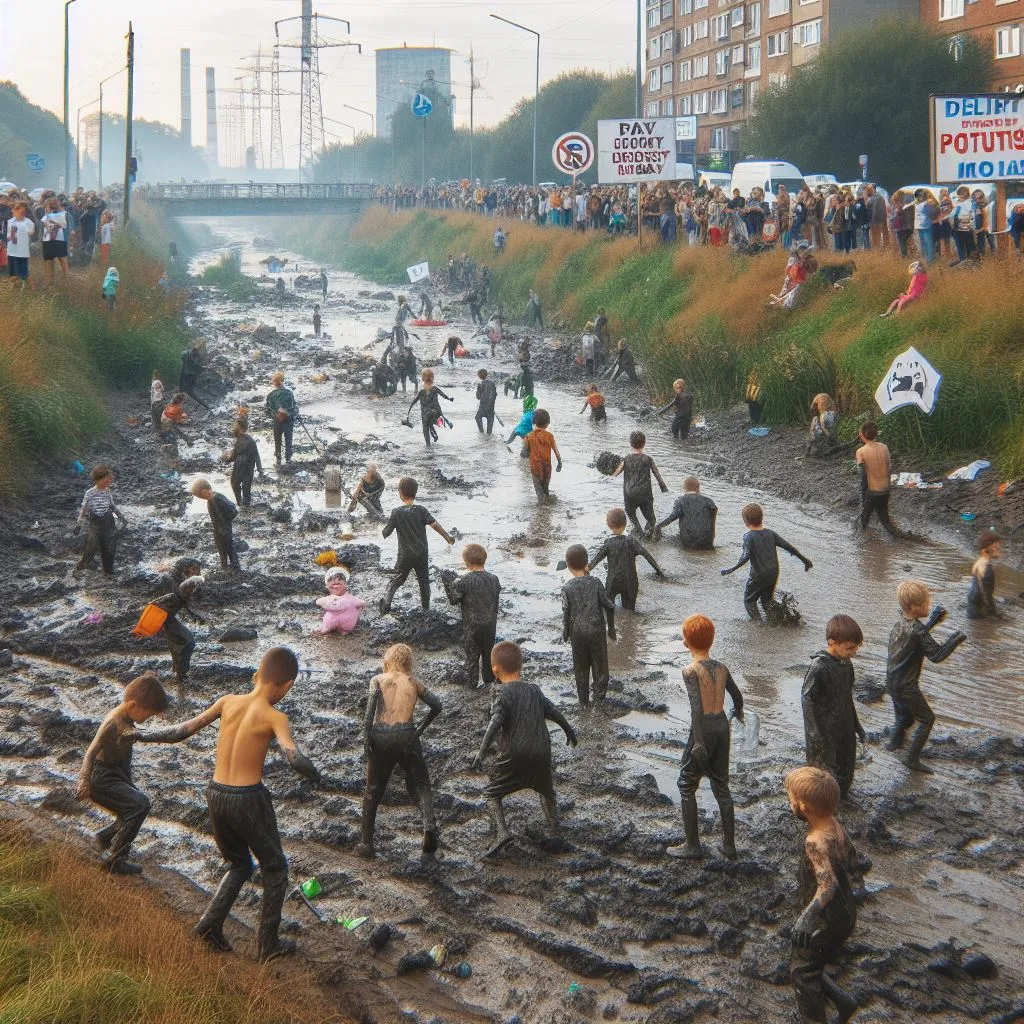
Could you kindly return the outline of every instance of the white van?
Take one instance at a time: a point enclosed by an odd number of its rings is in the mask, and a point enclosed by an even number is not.
[[[748,197],[755,186],[763,189],[766,197],[773,196],[777,193],[779,185],[785,185],[791,196],[797,194],[805,185],[804,177],[798,168],[791,163],[780,161],[751,161],[739,161],[733,168],[731,180],[731,190],[739,189],[742,197]]]
[[[732,176],[728,172],[706,171],[701,171],[698,180],[698,188],[702,185],[710,192],[716,187],[720,187],[724,190],[728,190]]]
[[[808,187],[812,190],[819,187],[825,188],[831,185],[839,185],[836,175],[825,173],[815,173],[813,174],[805,174],[803,177]]]

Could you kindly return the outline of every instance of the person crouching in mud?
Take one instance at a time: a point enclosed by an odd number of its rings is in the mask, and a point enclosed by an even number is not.
[[[474,769],[482,770],[485,757],[496,737],[498,741],[498,754],[491,767],[490,780],[484,790],[495,829],[495,840],[483,856],[494,857],[513,840],[505,819],[502,798],[524,789],[531,789],[538,793],[550,832],[556,837],[560,830],[557,806],[552,777],[550,736],[546,726],[548,720],[555,722],[565,733],[569,747],[577,746],[576,733],[568,721],[543,693],[538,685],[522,681],[522,651],[516,643],[504,641],[493,648],[490,655],[492,672],[500,685],[492,705],[492,715],[478,753],[473,762]]]
[[[443,415],[439,403],[441,397],[453,403],[454,398],[450,396],[434,385],[434,374],[431,369],[426,368],[421,371],[422,389],[418,391],[409,406],[405,421],[407,425],[413,408],[418,402],[421,407],[421,420],[425,443],[429,447],[432,443],[437,441],[436,425]]]
[[[442,709],[441,700],[412,676],[412,650],[407,644],[395,644],[388,648],[384,656],[383,673],[372,678],[364,720],[364,747],[367,777],[362,809],[361,842],[356,849],[357,855],[365,859],[375,859],[374,834],[377,811],[395,767],[401,767],[405,776],[407,792],[421,810],[423,829],[422,855],[431,859],[437,851],[438,839],[429,773],[424,760],[420,739],[423,733]],[[423,701],[430,710],[417,727],[414,721],[414,712],[418,701]]]

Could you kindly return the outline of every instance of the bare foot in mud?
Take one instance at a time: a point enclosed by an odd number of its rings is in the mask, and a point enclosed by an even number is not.
[[[684,845],[667,847],[665,853],[674,859],[693,860],[704,859],[707,855],[705,849],[700,845],[694,846]]]
[[[905,756],[898,758],[908,770],[924,774],[934,774],[934,770],[922,762],[918,759],[912,760]]]
[[[513,837],[506,833],[499,836],[492,845],[483,855],[483,859],[489,859],[496,856],[509,845],[513,842]]]
[[[197,926],[193,931],[195,935],[203,941],[212,951],[222,953],[229,953],[233,952],[233,948],[220,930],[211,928],[201,931]]]

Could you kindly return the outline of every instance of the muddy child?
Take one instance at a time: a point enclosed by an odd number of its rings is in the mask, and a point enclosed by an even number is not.
[[[322,318],[319,304],[314,304],[312,318],[312,322],[314,334],[314,338],[319,339],[321,338],[322,326]]]
[[[490,668],[490,651],[494,647],[501,586],[497,577],[486,570],[487,550],[479,544],[469,544],[463,550],[463,559],[467,572],[460,577],[452,570],[443,571],[441,576],[449,602],[461,607],[463,620],[463,641],[465,656],[463,675],[465,683],[470,688],[477,688],[481,674],[485,683],[493,683],[494,678]]]
[[[577,739],[574,729],[537,685],[522,680],[522,651],[516,643],[506,641],[496,645],[490,655],[491,669],[500,686],[492,704],[491,718],[473,765],[478,770],[482,769],[485,756],[496,738],[499,746],[485,791],[495,831],[495,840],[484,856],[494,856],[513,840],[504,815],[503,798],[522,789],[531,789],[539,794],[546,821],[552,834],[557,835],[560,829],[551,767],[551,742],[546,723],[553,720],[564,732],[568,746],[576,747]]]
[[[101,865],[113,874],[139,874],[142,868],[127,859],[132,845],[150,810],[150,800],[132,782],[132,748],[140,736],[136,727],[167,708],[167,696],[154,673],[146,673],[130,681],[125,689],[122,702],[104,718],[84,757],[76,792],[77,799],[91,801],[115,814],[115,821],[95,834],[96,841],[102,852]]]
[[[970,587],[967,598],[967,618],[972,619],[1002,617],[995,603],[995,572],[993,562],[1002,555],[1002,540],[992,531],[984,531],[978,539],[979,556],[972,566]]]
[[[636,569],[636,557],[644,557],[655,571],[656,577],[665,579],[665,574],[655,559],[634,535],[626,535],[627,517],[624,510],[615,507],[607,513],[606,522],[613,535],[605,539],[589,562],[588,571],[592,572],[594,568],[604,560],[608,559],[608,570],[605,585],[606,594],[613,604],[617,595],[621,597],[622,607],[634,612],[639,588],[639,581]]]
[[[538,502],[545,503],[550,500],[551,460],[552,453],[557,460],[555,470],[560,473],[562,466],[562,460],[553,434],[547,429],[550,423],[550,415],[545,409],[537,409],[533,416],[533,428],[523,439],[521,457],[529,460],[530,469]]]
[[[604,398],[595,384],[592,383],[587,386],[585,393],[585,400],[580,411],[581,416],[589,407],[590,413],[590,418],[592,422],[602,422],[606,420],[607,416]]]
[[[488,371],[481,368],[478,372],[479,382],[476,387],[476,396],[478,403],[475,419],[479,432],[483,433],[486,421],[486,434],[491,435],[495,417],[495,407],[497,392],[494,382],[488,378]]]
[[[861,474],[861,511],[858,523],[860,530],[866,529],[873,514],[877,516],[885,530],[894,537],[902,539],[906,536],[889,518],[891,459],[888,447],[877,440],[878,428],[874,422],[868,421],[861,426],[858,437],[862,443],[855,453],[855,461],[859,465]]]
[[[208,480],[200,479],[194,482],[191,489],[193,496],[207,502],[212,527],[215,546],[220,559],[222,569],[232,568],[236,570],[240,568],[233,537],[233,522],[238,513],[237,508],[225,495],[214,491]]]
[[[290,464],[292,457],[294,428],[299,409],[292,390],[286,386],[285,375],[282,371],[275,371],[271,377],[272,389],[266,397],[266,411],[272,422],[276,465],[281,464],[283,442],[285,463]]]
[[[432,442],[437,440],[436,426],[443,416],[440,405],[440,397],[452,402],[454,398],[449,396],[434,384],[434,374],[431,369],[426,368],[421,371],[422,388],[418,390],[407,411],[406,418],[407,424],[413,408],[416,404],[420,404],[421,422],[425,443],[429,447]]]
[[[161,418],[166,401],[165,390],[160,371],[154,370],[152,376],[150,395],[150,404],[152,424],[155,430],[159,430]]]
[[[324,611],[321,629],[312,631],[314,636],[321,636],[334,632],[344,635],[353,631],[357,626],[362,609],[366,607],[365,602],[348,592],[348,575],[345,569],[337,565],[325,573],[325,584],[329,596],[317,598],[316,605]]]
[[[430,781],[421,746],[421,736],[442,709],[441,700],[412,676],[412,649],[404,644],[395,644],[386,651],[383,664],[384,671],[371,680],[364,721],[364,747],[367,769],[367,779],[362,808],[361,842],[356,851],[359,856],[369,859],[375,858],[374,834],[377,811],[395,767],[401,767],[409,795],[420,808],[423,828],[423,857],[433,857],[437,850],[438,838]],[[416,705],[421,701],[428,706],[428,712],[418,726],[414,720]]]
[[[191,666],[191,661],[196,645],[195,635],[177,616],[185,612],[196,622],[204,623],[205,619],[192,604],[205,580],[200,573],[198,562],[182,559],[186,564],[182,570],[183,575],[171,591],[156,599],[152,604],[167,614],[162,629],[171,658],[174,675],[179,685],[185,683]]]
[[[790,974],[802,1024],[828,1022],[827,1007],[831,1002],[838,1011],[837,1024],[844,1024],[852,1018],[859,1007],[855,999],[833,982],[826,971],[826,965],[837,961],[843,944],[854,932],[857,914],[853,886],[862,872],[859,858],[845,830],[835,817],[840,795],[838,784],[828,772],[809,766],[793,770],[784,781],[793,813],[808,824],[808,833],[802,845],[799,874],[802,901],[806,905],[792,927]]]
[[[701,779],[707,777],[721,814],[723,834],[722,854],[728,859],[735,859],[734,810],[729,784],[730,725],[724,709],[725,693],[732,699],[734,716],[743,722],[743,698],[727,667],[709,656],[715,635],[714,623],[705,615],[691,615],[682,624],[683,641],[692,658],[683,671],[683,681],[691,709],[691,727],[677,783],[681,796],[681,806],[686,840],[685,845],[667,848],[666,854],[677,859],[698,859],[706,855],[699,839],[697,793]]]
[[[630,435],[631,452],[620,463],[612,475],[622,475],[625,512],[634,528],[641,532],[650,532],[654,530],[656,522],[652,482],[652,476],[657,480],[662,493],[666,493],[668,489],[653,459],[645,453],[646,435],[641,431],[633,431]],[[646,531],[642,530],[637,515],[637,510],[642,513],[646,522]]]
[[[693,397],[691,393],[686,390],[686,385],[684,379],[676,379],[673,384],[673,397],[663,406],[654,411],[659,416],[670,410],[674,413],[671,425],[671,432],[674,439],[685,440],[688,436],[692,421]]]
[[[253,476],[258,472],[261,479],[264,474],[259,450],[256,442],[248,432],[247,420],[241,418],[235,422],[233,429],[234,443],[232,449],[221,456],[221,461],[232,464],[230,483],[237,505],[247,508],[251,506]]]
[[[91,474],[94,485],[85,492],[75,529],[76,534],[84,521],[87,531],[83,553],[75,568],[76,573],[91,567],[97,554],[99,554],[103,573],[108,577],[113,577],[117,543],[116,519],[125,525],[126,519],[117,508],[110,490],[114,480],[114,474],[106,465],[95,466]]]
[[[571,645],[575,678],[579,702],[582,708],[590,707],[592,676],[594,703],[604,701],[609,680],[607,639],[615,640],[614,604],[597,578],[589,575],[587,550],[581,545],[571,545],[565,553],[566,565],[572,577],[562,588],[561,599],[563,614],[563,640]]]
[[[194,931],[215,950],[226,952],[232,950],[222,928],[241,890],[254,871],[253,854],[260,865],[263,888],[261,918],[257,933],[257,956],[262,962],[296,950],[294,940],[278,938],[280,919],[288,881],[288,867],[281,842],[271,796],[261,780],[269,745],[273,739],[294,770],[317,784],[321,773],[299,750],[291,734],[288,717],[275,707],[291,690],[298,673],[298,661],[290,648],[274,647],[262,657],[249,694],[223,696],[200,715],[178,725],[138,736],[141,742],[173,743],[185,740],[220,719],[214,776],[206,791],[212,833],[228,869]]]
[[[395,594],[403,586],[411,572],[415,572],[420,590],[421,608],[428,609],[430,602],[429,566],[429,552],[426,531],[428,525],[444,539],[449,546],[455,541],[423,506],[415,502],[418,491],[418,482],[409,476],[399,479],[398,491],[402,504],[393,510],[382,531],[382,536],[386,538],[393,532],[397,533],[398,547],[394,576],[388,586],[386,594],[380,601],[380,610],[383,615],[390,611]]]
[[[364,501],[380,518],[384,518],[381,500],[385,487],[385,482],[379,472],[379,468],[376,462],[372,461],[367,464],[366,470],[353,492],[348,508],[349,513],[353,512],[360,500]]]
[[[886,687],[891,695],[895,717],[895,730],[886,748],[893,751],[902,750],[907,729],[916,722],[917,726],[909,750],[900,759],[909,769],[928,774],[934,772],[919,759],[936,718],[919,686],[924,658],[936,663],[946,660],[967,637],[958,629],[941,644],[931,635],[931,630],[945,619],[947,612],[940,606],[933,608],[928,587],[918,581],[904,580],[897,588],[896,594],[901,614],[889,635],[886,680]]]
[[[767,622],[773,622],[777,614],[774,596],[779,574],[779,563],[776,549],[781,548],[803,562],[805,571],[809,571],[813,567],[813,563],[779,535],[763,526],[763,509],[758,503],[745,505],[741,513],[747,532],[744,536],[739,562],[730,568],[721,570],[721,575],[728,575],[749,562],[750,570],[744,594],[744,607],[751,619],[762,622],[758,606],[763,607]]]
[[[186,441],[190,440],[180,428],[189,423],[189,416],[184,408],[184,404],[188,396],[183,392],[178,392],[171,396],[171,401],[162,408],[160,419],[160,430],[168,441],[175,443],[179,436]]]
[[[712,550],[714,546],[717,511],[717,506],[712,499],[700,493],[700,482],[696,477],[690,476],[683,481],[683,495],[676,499],[671,514],[655,526],[655,537],[660,536],[662,530],[673,522],[678,521],[680,543],[684,549],[697,550]]]
[[[804,723],[807,764],[829,772],[837,781],[841,795],[845,796],[853,782],[857,751],[857,741],[866,742],[866,734],[857,715],[854,698],[854,673],[852,659],[863,642],[863,634],[857,622],[848,615],[841,614],[831,617],[826,626],[826,648],[815,654],[804,678],[801,696]]]

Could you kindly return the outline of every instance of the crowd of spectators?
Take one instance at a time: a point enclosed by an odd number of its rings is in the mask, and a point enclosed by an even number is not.
[[[32,220],[36,228],[32,245],[41,247],[45,239],[43,230],[44,218],[62,212],[66,225],[63,232],[67,248],[66,259],[74,265],[85,265],[102,252],[105,258],[109,258],[109,241],[106,250],[102,250],[103,224],[112,222],[112,210],[105,219],[111,199],[110,193],[101,194],[79,188],[70,195],[49,190],[35,191],[33,195],[20,189],[11,189],[5,193],[0,193],[0,244],[6,248],[8,240],[8,223],[13,216],[16,204],[24,203],[28,217]]]

